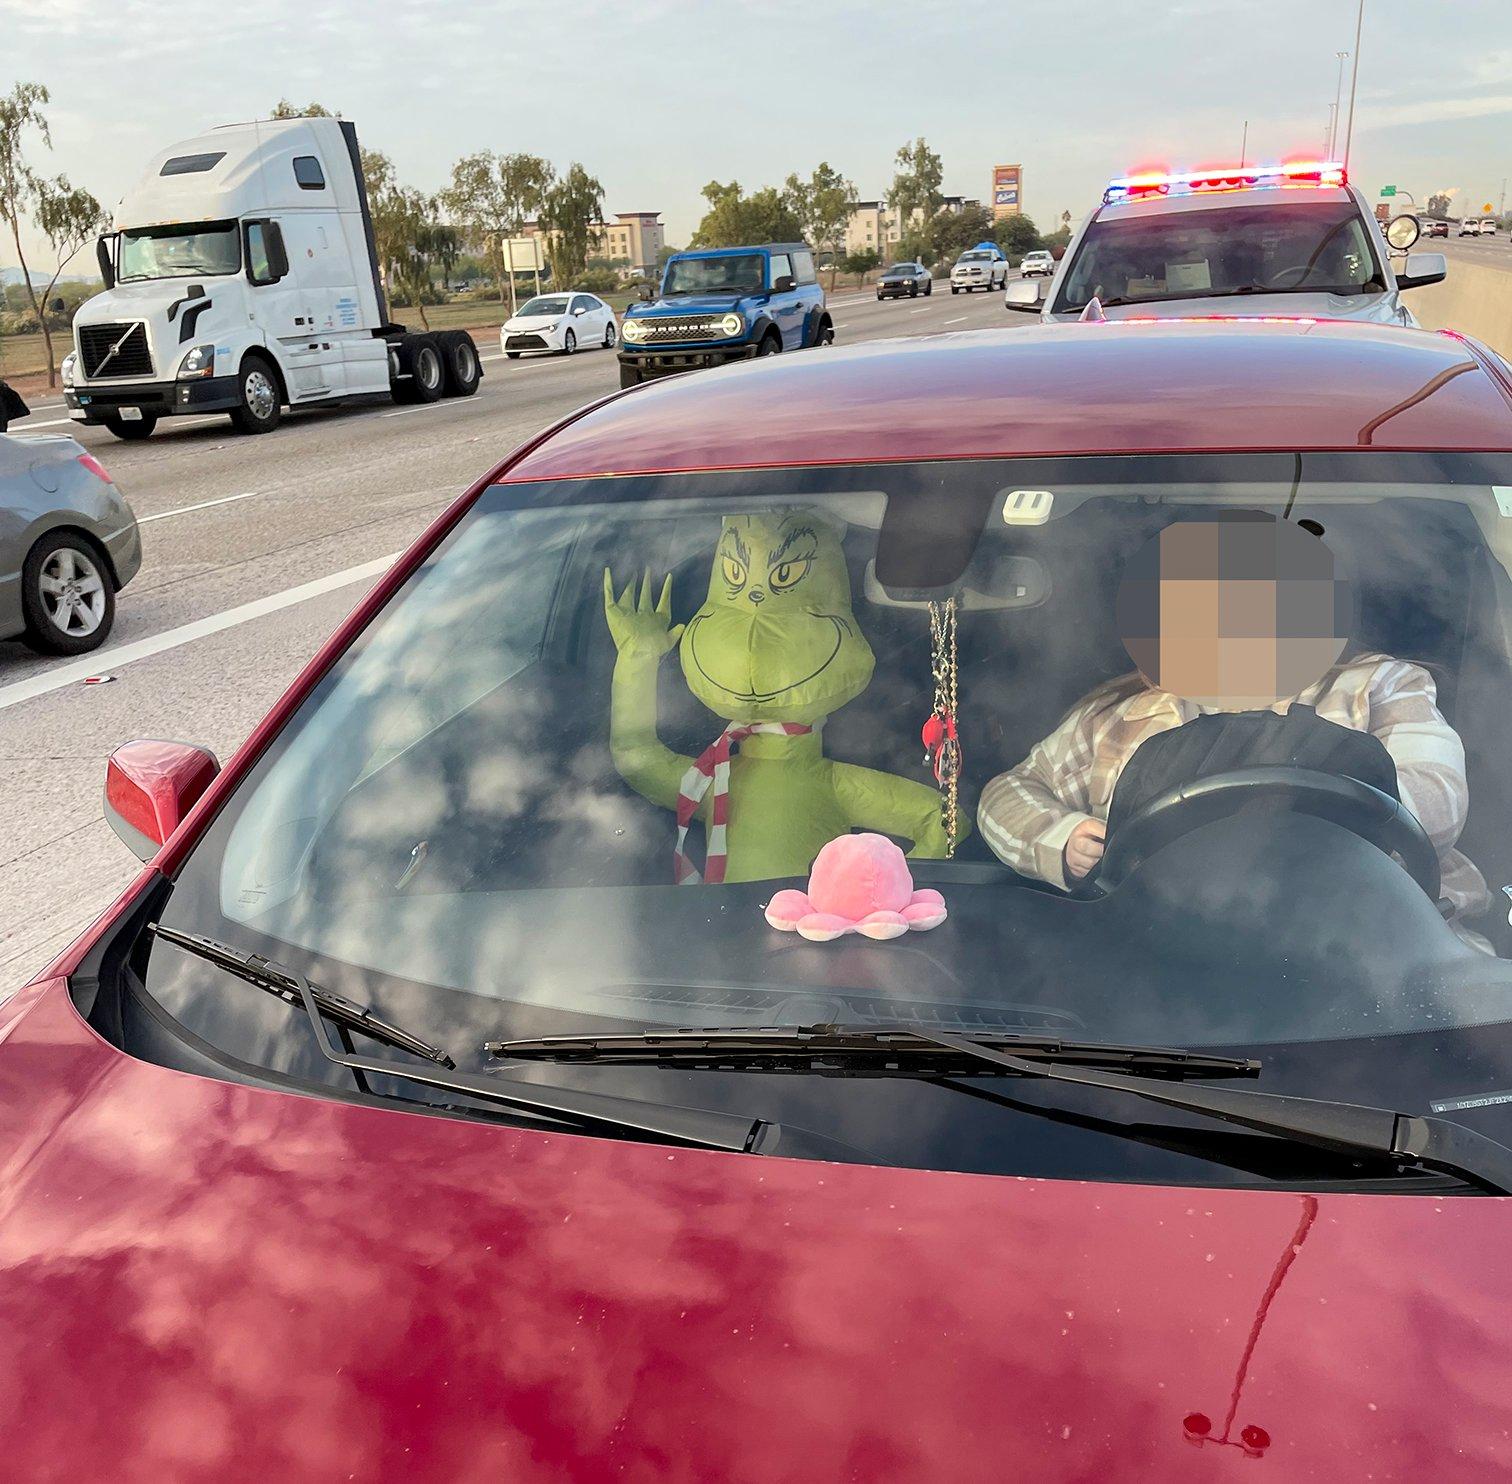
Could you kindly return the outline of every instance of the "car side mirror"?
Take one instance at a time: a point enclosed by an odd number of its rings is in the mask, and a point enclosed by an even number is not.
[[[116,278],[114,265],[113,252],[116,234],[107,234],[98,238],[96,244],[96,254],[97,264],[105,287],[108,291],[115,286]]]
[[[654,299],[655,295],[654,285],[648,283],[643,283],[639,286],[638,293],[638,298],[642,301],[648,302]]]
[[[1042,278],[1032,280],[1023,278],[1009,281],[1005,290],[1005,308],[1021,312],[1038,312],[1045,296],[1047,281]]]
[[[1399,290],[1414,288],[1444,281],[1447,274],[1447,259],[1443,253],[1434,252],[1410,253],[1401,271],[1396,274],[1396,283]]]
[[[104,797],[104,815],[113,830],[142,861],[150,861],[167,841],[219,772],[219,763],[210,751],[194,744],[153,739],[128,742],[117,748],[108,758]]]
[[[1417,217],[1409,212],[1395,217],[1389,221],[1385,229],[1386,240],[1394,252],[1403,253],[1408,252],[1421,235],[1422,227]]]
[[[773,293],[783,293],[793,291],[796,286],[796,278],[791,275],[781,275],[774,280],[771,291]]]

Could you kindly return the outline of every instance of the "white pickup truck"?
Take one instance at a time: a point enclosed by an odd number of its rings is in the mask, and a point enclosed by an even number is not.
[[[338,118],[297,118],[224,126],[161,151],[114,211],[113,230],[98,240],[96,257],[107,288],[83,304],[74,319],[74,352],[65,358],[61,374],[70,417],[129,439],[146,438],[162,417],[224,411],[241,432],[262,433],[278,425],[283,409],[376,398],[423,402],[476,391],[482,371],[476,346],[465,330],[417,334],[389,321],[354,125]]]

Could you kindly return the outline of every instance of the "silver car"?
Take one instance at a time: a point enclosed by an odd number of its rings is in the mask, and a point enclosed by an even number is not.
[[[141,559],[140,534],[135,516],[101,464],[69,436],[21,436],[0,434],[0,639],[20,637],[31,647],[43,653],[82,654],[103,643],[114,622],[116,592],[137,573]]]
[[[1338,164],[1306,163],[1175,175],[1150,174],[1113,181],[1069,245],[1053,281],[1012,281],[1005,290],[1005,306],[1057,322],[1082,318],[1273,316],[1355,320],[1411,326],[1417,322],[1401,296],[1404,291],[1443,280],[1448,267],[1442,253],[1409,252],[1420,230],[1412,216],[1397,217],[1385,232],[1377,228],[1371,206]]]

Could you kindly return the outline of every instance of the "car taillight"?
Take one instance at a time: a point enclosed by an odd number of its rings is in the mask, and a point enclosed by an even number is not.
[[[102,481],[108,484],[114,483],[108,473],[100,462],[92,454],[84,453],[77,456],[77,462]]]

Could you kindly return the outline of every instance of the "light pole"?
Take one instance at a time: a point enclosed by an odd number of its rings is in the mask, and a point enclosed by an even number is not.
[[[1243,125],[1243,130],[1239,167],[1242,171],[1246,162],[1248,121],[1245,119]]]
[[[1343,163],[1347,169],[1351,151],[1353,119],[1354,118],[1360,45],[1363,21],[1363,12],[1365,0],[1359,0],[1357,15],[1357,26],[1351,73],[1351,89],[1343,159]]]
[[[1330,161],[1334,160],[1337,146],[1337,126],[1342,98],[1342,79],[1344,62],[1350,55],[1347,51],[1337,51],[1336,56],[1338,63],[1336,93],[1331,116],[1331,123],[1326,158]]]
[[[1328,122],[1325,131],[1325,147],[1322,157],[1325,161],[1332,161],[1333,157],[1336,122],[1337,103],[1330,103],[1329,108]]]

